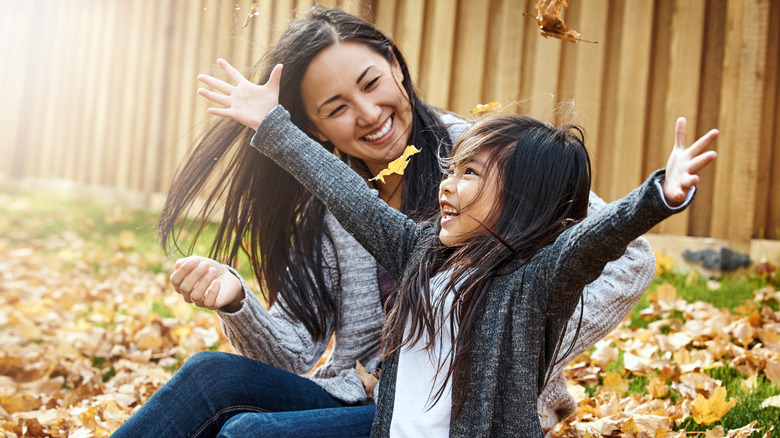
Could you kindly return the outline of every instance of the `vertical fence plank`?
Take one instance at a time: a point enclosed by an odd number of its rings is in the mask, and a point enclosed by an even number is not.
[[[604,194],[610,200],[617,199],[642,182],[644,178],[642,166],[642,159],[644,152],[645,123],[647,103],[648,77],[650,59],[651,33],[653,18],[653,3],[642,0],[627,0],[625,5],[619,62],[617,93],[617,117],[615,121],[615,130],[614,159],[609,192]]]
[[[402,49],[409,68],[413,83],[418,84],[420,61],[422,50],[423,22],[426,1],[420,0],[406,0],[401,2],[398,14],[398,23],[396,27],[396,37],[393,41]]]
[[[678,116],[686,116],[689,145],[693,141],[697,128],[696,124],[697,120],[698,96],[700,92],[699,84],[703,42],[702,30],[704,26],[705,10],[705,0],[675,0],[674,5],[674,13],[672,18],[670,67],[668,72],[669,84],[663,119],[663,136],[658,144],[649,143],[648,148],[661,151],[661,160],[647,163],[656,168],[663,167],[675,136],[675,122]],[[660,224],[658,230],[664,234],[687,235],[689,212],[685,211],[666,220]]]
[[[467,114],[469,110],[481,102],[484,77],[484,54],[486,49],[489,21],[487,3],[460,0],[458,4],[457,29],[455,35],[455,49],[452,86],[449,97],[450,109],[461,114]]]
[[[723,77],[724,47],[725,48],[727,7],[726,0],[706,1],[706,17],[703,32],[704,44],[700,83],[701,92],[699,96],[697,128],[696,137],[700,136],[709,129],[719,127],[719,118],[721,99],[721,86]],[[696,205],[691,208],[689,220],[689,233],[693,236],[709,236],[713,217],[712,213],[713,201],[716,196],[716,170],[723,161],[722,157],[700,173],[703,182],[696,198]],[[722,141],[718,140],[715,149],[720,149]]]
[[[520,75],[523,50],[523,37],[526,26],[535,26],[535,21],[523,15],[527,7],[528,2],[524,0],[502,0],[493,2],[488,30],[489,34],[486,65],[486,79],[482,93],[484,101],[512,102],[519,98],[520,92]]]
[[[454,23],[456,18],[457,10],[450,0],[428,0],[426,14],[426,24],[424,29],[422,57],[420,63],[418,84],[426,102],[438,107],[449,108],[449,92],[451,87],[455,29]],[[404,47],[400,46],[403,53]]]
[[[608,199],[610,185],[612,180],[611,175],[613,171],[615,140],[615,122],[617,118],[618,87],[619,67],[617,60],[619,60],[623,29],[623,22],[624,2],[608,2],[607,21],[609,25],[603,42],[605,58],[604,73],[601,82],[602,89],[601,99],[602,103],[601,118],[595,121],[599,126],[599,149],[598,160],[593,162],[594,169],[592,185],[597,193],[604,198]]]
[[[375,23],[379,30],[391,37],[391,39],[395,40],[396,21],[397,1],[395,0],[383,0],[378,2],[375,14]]]
[[[585,43],[579,43],[575,46],[566,47],[573,53],[573,62],[564,66],[564,79],[568,73],[573,75],[573,80],[563,82],[571,82],[573,87],[572,92],[563,96],[570,97],[574,102],[576,111],[578,115],[578,121],[585,129],[588,150],[594,163],[598,162],[602,145],[600,139],[599,120],[601,119],[603,86],[602,79],[604,73],[606,57],[605,55],[608,24],[608,3],[604,0],[585,0],[581,2],[573,2],[571,12],[577,12],[577,21],[571,21],[571,26],[579,31],[583,39],[596,40],[597,44]]]
[[[772,190],[773,146],[777,140],[775,136],[774,125],[778,108],[777,93],[778,83],[777,79],[780,60],[780,28],[771,25],[771,23],[780,23],[780,2],[770,2],[769,9],[767,47],[765,74],[766,79],[763,105],[761,111],[762,115],[760,139],[758,143],[758,168],[756,174],[756,180],[757,198],[753,228],[756,238],[767,238],[774,235],[773,224],[780,228],[780,220],[773,223],[770,219],[770,213],[772,206]]]
[[[729,164],[717,167],[716,198],[713,207],[713,236],[727,239],[738,249],[746,251],[749,246],[755,214],[755,206],[757,193],[756,176],[760,136],[761,114],[765,77],[761,74],[766,63],[769,8],[768,1],[752,0],[743,2],[729,2],[722,96],[720,119],[722,137],[719,142],[720,162]]]

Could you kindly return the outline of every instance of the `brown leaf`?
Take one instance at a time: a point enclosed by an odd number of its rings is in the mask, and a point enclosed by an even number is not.
[[[379,374],[374,374],[368,371],[358,360],[356,363],[356,370],[363,384],[367,397],[373,400],[374,396],[374,390],[379,381]]]
[[[539,25],[541,35],[545,37],[552,37],[573,42],[586,42],[597,43],[594,41],[589,41],[580,38],[580,34],[576,31],[567,27],[562,18],[558,17],[564,8],[569,6],[569,0],[539,0],[536,6],[538,12],[536,18],[538,26]]]
[[[259,14],[257,3],[252,3],[250,9],[249,13],[248,13],[242,26],[241,29],[243,29],[247,27],[252,19]]]

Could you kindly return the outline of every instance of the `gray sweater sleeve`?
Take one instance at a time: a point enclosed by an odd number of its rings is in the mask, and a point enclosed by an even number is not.
[[[346,230],[384,266],[396,282],[400,282],[409,257],[422,229],[402,213],[389,206],[379,198],[351,168],[302,132],[290,122],[289,114],[282,106],[277,106],[265,118],[252,140],[251,144],[292,175],[312,193],[325,204]]]
[[[240,275],[232,267],[227,267],[241,282],[244,294],[239,310],[232,312],[216,311],[220,318],[223,331],[231,344],[239,354],[299,374],[306,373],[312,369],[326,349],[335,324],[333,320],[329,326],[329,332],[323,339],[316,341],[301,322],[292,320],[281,308],[284,304],[282,299],[268,309],[260,302]],[[335,264],[335,256],[332,245],[327,239],[323,239],[324,258]],[[335,293],[337,288],[334,284],[334,279],[328,275],[329,270],[324,270],[326,282],[330,285],[331,291]],[[334,320],[337,315],[331,315]]]

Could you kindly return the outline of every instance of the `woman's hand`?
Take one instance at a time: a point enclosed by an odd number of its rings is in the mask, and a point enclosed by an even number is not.
[[[684,202],[690,189],[700,181],[697,173],[718,157],[716,152],[707,150],[719,134],[719,130],[713,129],[693,143],[690,147],[686,147],[686,119],[681,117],[676,121],[676,135],[674,148],[669,158],[666,168],[665,180],[663,184],[663,192],[667,202],[671,206],[678,206]]]
[[[238,71],[224,60],[220,58],[217,62],[235,84],[235,86],[216,78],[204,74],[198,75],[197,80],[217,90],[217,92],[199,88],[197,94],[216,104],[224,106],[226,108],[218,108],[210,107],[207,111],[211,114],[232,119],[256,131],[263,120],[272,109],[278,105],[279,93],[279,86],[282,69],[281,64],[275,66],[266,84],[261,86],[253,83],[244,78]]]
[[[238,278],[221,264],[212,259],[196,256],[190,256],[176,261],[173,272],[169,278],[177,293],[181,294],[185,302],[192,303],[199,307],[215,310],[220,309],[227,311],[237,310],[244,295],[242,286]]]

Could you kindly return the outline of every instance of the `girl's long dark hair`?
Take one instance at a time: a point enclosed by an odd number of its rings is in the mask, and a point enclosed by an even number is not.
[[[327,327],[337,310],[337,304],[328,292],[325,270],[338,268],[323,265],[324,206],[290,175],[249,145],[253,131],[231,120],[221,119],[209,130],[173,181],[159,220],[159,239],[165,250],[178,249],[182,230],[181,220],[189,212],[199,195],[206,195],[191,229],[189,252],[209,221],[224,204],[224,212],[208,256],[230,265],[234,265],[240,252],[246,253],[262,290],[270,305],[282,298],[285,311],[293,318],[302,322],[315,339],[323,339],[333,327]],[[364,44],[391,62],[398,62],[403,75],[402,87],[409,97],[413,120],[409,141],[423,151],[409,165],[402,182],[402,209],[406,213],[427,216],[437,209],[436,192],[441,175],[436,150],[442,145],[451,145],[446,129],[439,121],[436,110],[418,98],[405,61],[398,48],[372,24],[343,11],[314,6],[304,19],[293,23],[255,68],[260,74],[250,79],[264,85],[276,64],[283,63],[279,101],[290,114],[292,122],[316,141],[309,131],[311,125],[304,110],[300,90],[301,80],[312,59],[325,49],[338,42],[356,42]],[[334,144],[320,142],[328,151],[334,151]],[[343,154],[343,159],[356,160]]]
[[[468,386],[469,352],[472,345],[475,322],[483,305],[493,277],[520,268],[543,248],[552,242],[567,228],[583,219],[587,213],[591,175],[590,162],[581,130],[575,126],[552,127],[536,120],[520,116],[502,115],[483,120],[466,133],[454,147],[448,164],[457,167],[469,162],[474,155],[482,151],[489,151],[487,167],[501,184],[492,215],[484,221],[486,232],[455,247],[445,247],[438,240],[424,252],[421,264],[403,281],[398,301],[388,317],[385,334],[389,354],[407,345],[415,345],[426,333],[428,341],[424,348],[432,349],[436,341],[447,342],[438,337],[441,323],[450,324],[450,334],[457,326],[457,336],[451,340],[453,353],[440,364],[440,371],[446,369],[446,376],[434,397],[438,400],[442,396],[447,379],[453,378],[453,414],[457,416],[464,403]],[[451,273],[444,292],[432,298],[430,288],[431,276],[444,271]],[[453,293],[451,313],[444,314],[445,296]],[[461,206],[461,215],[468,214],[468,207]],[[559,349],[564,332],[556,344]],[[438,216],[432,220],[439,222]]]

